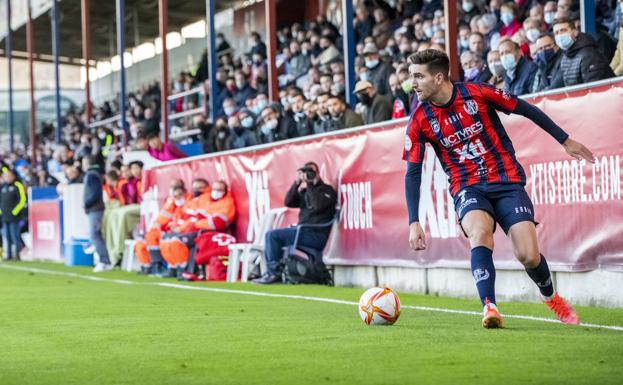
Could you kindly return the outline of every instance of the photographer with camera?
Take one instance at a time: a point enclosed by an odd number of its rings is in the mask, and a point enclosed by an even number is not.
[[[337,193],[333,187],[323,182],[319,175],[319,166],[313,162],[307,162],[302,168],[298,169],[295,181],[285,196],[285,206],[292,208],[299,208],[299,224],[319,224],[329,222],[335,216],[337,199]],[[268,272],[252,282],[260,284],[271,284],[281,282],[281,260],[284,247],[294,244],[297,227],[291,227],[269,231],[266,235],[265,255]],[[328,239],[331,227],[316,229],[302,229],[299,238],[298,245],[319,249],[323,249]]]

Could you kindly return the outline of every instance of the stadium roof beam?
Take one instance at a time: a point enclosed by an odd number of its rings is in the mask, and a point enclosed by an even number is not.
[[[115,48],[111,54],[107,32],[111,28],[114,33],[115,13],[115,1],[99,1],[89,6],[90,16],[90,31],[100,37],[91,41],[91,59],[98,60],[109,60],[111,56],[116,55]],[[63,45],[60,54],[71,59],[83,59],[82,42],[80,38],[81,24],[81,0],[64,0],[59,3],[60,15],[59,35]],[[138,29],[140,33],[140,43],[152,41],[159,36],[157,0],[126,0],[126,6],[128,10],[136,10],[138,17]],[[169,4],[168,22],[170,31],[180,31],[182,27],[193,22],[204,19],[205,15],[198,8],[203,4],[194,0],[177,0]],[[38,37],[35,58],[40,54],[46,54],[52,56],[52,42],[50,38],[50,20],[47,13],[33,20],[33,34]],[[25,34],[26,30],[26,24],[12,32],[12,47],[14,53],[27,51]],[[236,6],[241,1],[229,0],[215,0],[215,8],[216,12]],[[126,18],[125,28],[127,36],[135,36],[135,29],[132,11]],[[79,62],[69,60],[66,64],[78,64]],[[5,56],[7,52],[1,51],[0,56]],[[132,38],[132,44],[136,43]]]

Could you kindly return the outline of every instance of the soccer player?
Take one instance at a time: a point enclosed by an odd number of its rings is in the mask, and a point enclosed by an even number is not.
[[[526,181],[525,171],[515,158],[513,146],[495,110],[522,115],[530,119],[560,143],[568,154],[575,158],[594,162],[594,156],[584,145],[575,141],[539,109],[525,101],[487,84],[450,82],[449,76],[449,58],[444,52],[428,49],[409,56],[413,88],[420,101],[409,122],[403,158],[408,162],[405,180],[405,187],[410,227],[409,243],[413,250],[424,250],[426,246],[425,234],[419,222],[418,212],[422,165],[426,142],[431,144],[449,177],[450,190],[461,227],[471,245],[471,269],[483,307],[483,328],[503,327],[503,320],[497,308],[494,289],[495,275],[492,252],[494,246],[493,235],[497,222],[510,238],[516,258],[523,264],[528,275],[537,285],[545,303],[564,324],[579,324],[579,317],[575,311],[554,289],[548,265],[538,247],[532,203],[524,188]]]

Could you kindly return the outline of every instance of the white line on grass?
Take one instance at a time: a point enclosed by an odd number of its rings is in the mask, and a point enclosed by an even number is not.
[[[187,290],[205,291],[209,292],[233,294],[258,296],[265,297],[296,299],[319,302],[358,306],[357,302],[327,298],[307,296],[282,294],[241,290],[193,286],[172,283],[160,282],[140,282],[116,279],[105,278],[89,275],[36,268],[12,266],[4,264],[0,264],[0,268],[10,269],[38,273],[53,275],[66,276],[94,281],[131,285],[143,285],[156,286]],[[480,312],[420,306],[402,305],[402,308],[424,311],[457,314],[482,316]],[[560,324],[558,320],[548,318],[519,315],[503,314],[504,317],[509,318]],[[619,331],[623,331],[623,326],[604,325],[585,323],[580,323],[580,326],[586,327]]]

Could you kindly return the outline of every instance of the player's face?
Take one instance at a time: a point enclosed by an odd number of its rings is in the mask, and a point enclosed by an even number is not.
[[[412,80],[413,90],[417,95],[420,101],[427,101],[438,91],[444,77],[439,73],[434,76],[428,71],[427,65],[419,64],[411,64],[409,68],[409,72]]]

